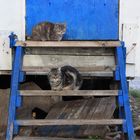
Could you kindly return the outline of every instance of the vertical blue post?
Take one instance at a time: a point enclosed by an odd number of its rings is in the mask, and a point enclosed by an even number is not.
[[[11,140],[13,139],[14,129],[17,128],[14,123],[16,115],[16,109],[17,105],[18,93],[19,84],[20,76],[20,72],[22,67],[23,59],[23,48],[19,46],[20,47],[16,47],[15,49],[15,53],[14,58],[12,71],[11,84],[10,98],[9,107],[8,125],[7,128],[6,140]]]
[[[116,48],[117,62],[119,66],[120,70],[120,74],[121,86],[123,96],[124,108],[125,118],[126,120],[124,124],[124,130],[126,127],[126,130],[128,134],[128,139],[131,140],[135,140],[134,128],[133,127],[132,114],[130,109],[129,96],[128,88],[127,84],[126,71],[125,67],[126,63],[126,59],[124,58],[127,56],[124,56],[125,52],[123,51],[125,50],[124,47],[124,43],[122,43],[122,45],[120,47]]]

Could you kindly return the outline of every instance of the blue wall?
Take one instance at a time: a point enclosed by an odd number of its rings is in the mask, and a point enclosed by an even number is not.
[[[38,23],[43,21],[60,22],[66,22],[67,24],[67,31],[65,35],[64,39],[73,40],[118,40],[119,36],[119,7],[118,0],[26,0],[26,31],[27,35],[30,35],[33,27],[34,26]]]

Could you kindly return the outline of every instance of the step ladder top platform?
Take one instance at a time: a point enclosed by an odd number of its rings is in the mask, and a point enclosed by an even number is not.
[[[49,47],[47,48],[52,47],[68,47],[66,48],[71,47],[92,47],[90,48],[94,47],[92,48],[97,47],[117,47],[121,46],[121,42],[119,41],[17,41],[15,45],[15,46],[30,47]]]

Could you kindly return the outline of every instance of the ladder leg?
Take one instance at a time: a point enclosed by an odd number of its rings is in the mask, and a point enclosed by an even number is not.
[[[11,85],[10,97],[9,108],[8,124],[7,128],[6,139],[7,140],[12,140],[14,132],[14,127],[16,127],[14,123],[16,112],[17,103],[18,97],[17,99],[18,95],[18,89],[20,77],[20,71],[22,66],[23,56],[23,48],[19,46],[20,47],[16,47],[15,50],[15,52],[13,66],[12,70]]]
[[[124,109],[125,118],[126,120],[124,124],[124,129],[126,129],[128,135],[128,139],[131,140],[135,140],[135,136],[134,131],[132,119],[132,114],[130,109],[129,96],[128,88],[127,83],[126,75],[125,64],[126,66],[125,61],[126,63],[124,55],[123,48],[124,47],[122,43],[122,46],[117,48],[116,47],[117,62],[119,66],[120,70],[120,78],[122,93],[123,95]]]

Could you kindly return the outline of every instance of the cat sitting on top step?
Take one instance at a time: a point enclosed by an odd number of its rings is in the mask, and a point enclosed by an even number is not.
[[[65,90],[79,90],[82,85],[82,83],[83,81],[81,76],[79,72],[74,67],[70,66],[64,66],[60,68],[52,68],[49,73],[48,76],[49,81],[51,86],[51,89],[56,91]]]
[[[42,22],[38,24],[33,28],[31,37],[27,37],[27,39],[35,41],[61,41],[66,31],[66,24],[64,23],[56,23],[46,22]]]

